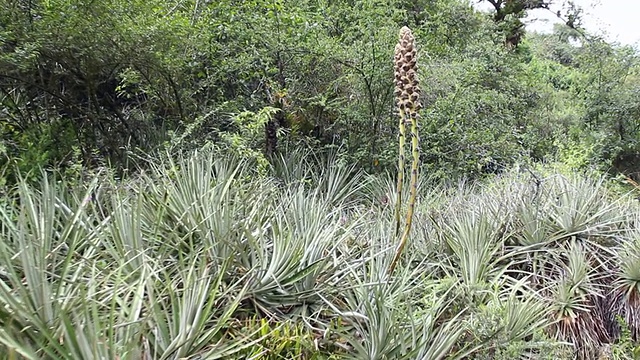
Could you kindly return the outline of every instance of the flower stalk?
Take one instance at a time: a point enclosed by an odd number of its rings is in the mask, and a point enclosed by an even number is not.
[[[399,115],[399,146],[397,188],[397,200],[395,208],[395,238],[401,237],[389,270],[392,273],[403,251],[410,233],[417,194],[417,184],[419,160],[418,112],[422,107],[419,100],[420,94],[419,82],[417,76],[417,51],[415,45],[415,39],[410,29],[405,26],[400,31],[399,41],[395,48],[394,59],[395,96]],[[400,233],[401,223],[402,195],[404,183],[406,138],[407,126],[410,126],[411,146],[411,154],[412,158],[410,180],[410,190],[407,213],[405,218],[404,229]]]

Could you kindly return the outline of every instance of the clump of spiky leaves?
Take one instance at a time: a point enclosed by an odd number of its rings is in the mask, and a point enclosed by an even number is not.
[[[372,202],[361,198],[362,176],[332,160],[320,171],[307,170],[301,161],[284,160],[273,176],[254,173],[246,162],[219,158],[216,154],[201,150],[189,157],[161,160],[134,180],[97,179],[79,192],[49,179],[37,188],[22,182],[0,209],[0,358],[53,359],[102,358],[226,358],[322,352],[362,358],[434,359],[479,358],[544,358],[541,350],[569,341],[583,358],[590,358],[621,336],[629,343],[624,349],[637,348],[637,246],[637,218],[638,204],[612,200],[601,183],[557,176],[532,181],[527,174],[505,174],[488,185],[428,186],[416,214],[410,250],[391,276],[387,274],[396,253],[397,240],[388,236],[395,226],[393,212],[378,199],[394,190],[394,181],[367,181]]]
[[[177,253],[172,247],[180,240],[180,233],[168,232],[158,225],[168,208],[146,200],[151,195],[120,188],[109,182],[100,186],[113,186],[108,211],[95,195],[101,193],[97,179],[80,194],[67,188],[65,183],[45,178],[38,189],[21,182],[12,196],[13,202],[8,208],[0,210],[0,252],[3,275],[0,279],[0,350],[16,354],[26,359],[45,359],[144,358],[175,359],[199,355],[208,358],[229,358],[244,344],[216,344],[224,333],[227,321],[247,293],[240,280],[223,281],[228,269],[228,261],[213,262],[205,253],[206,245],[192,243]]]
[[[397,191],[397,201],[395,210],[396,226],[395,237],[401,236],[395,257],[391,264],[389,272],[392,272],[403,250],[410,233],[416,199],[419,161],[418,110],[422,107],[419,100],[420,92],[417,71],[417,51],[414,37],[411,30],[405,26],[400,31],[400,39],[395,48],[394,61],[395,93],[399,116],[399,149]],[[408,209],[404,229],[400,234],[400,214],[402,206],[402,191],[404,180],[405,145],[406,129],[407,124],[411,124],[411,145],[412,157],[410,187],[410,194],[408,202]]]
[[[614,304],[615,314],[628,326],[629,335],[633,341],[640,342],[640,232],[635,228],[630,234],[628,240],[622,245],[617,258],[618,265],[617,278],[615,282],[614,297]]]
[[[452,300],[447,291],[447,286],[431,275],[435,267],[428,262],[413,258],[416,262],[411,266],[400,266],[391,279],[386,273],[393,258],[393,243],[388,240],[387,231],[392,222],[382,222],[378,219],[370,219],[368,244],[353,252],[354,260],[347,263],[342,270],[343,276],[341,283],[335,283],[336,289],[331,305],[345,326],[341,331],[350,348],[350,358],[359,359],[431,359],[458,358],[470,352],[468,347],[454,349],[465,329],[461,320],[462,312],[449,316]]]
[[[602,179],[594,180],[577,177],[567,177],[556,174],[534,183],[532,187],[520,192],[515,202],[514,232],[511,238],[515,250],[521,252],[519,266],[516,270],[524,274],[529,273],[531,285],[545,294],[554,310],[554,325],[549,328],[550,333],[558,340],[570,342],[575,346],[577,356],[582,359],[595,357],[604,345],[615,339],[614,315],[616,311],[613,306],[614,259],[616,254],[616,244],[624,240],[623,229],[628,226],[628,213],[621,199],[612,199],[606,188]]]
[[[81,193],[68,188],[67,183],[47,179],[36,189],[23,181],[0,211],[0,353],[10,353],[28,359],[150,358],[173,359],[202,356],[209,359],[234,357],[237,352],[260,342],[263,337],[255,327],[229,340],[233,319],[267,315],[275,322],[290,314],[304,317],[322,310],[319,293],[326,292],[326,287],[337,282],[334,269],[345,262],[335,250],[349,235],[349,220],[342,220],[347,204],[362,181],[347,168],[331,163],[326,173],[314,175],[314,185],[303,184],[286,189],[271,178],[256,176],[243,161],[221,160],[215,152],[203,151],[184,158],[161,160],[135,179],[119,182],[109,178],[97,179]]]
[[[486,185],[465,186],[447,204],[429,210],[431,221],[423,226],[434,229],[428,235],[444,244],[445,259],[438,257],[440,264],[448,264],[443,271],[452,279],[460,300],[459,306],[483,307],[495,290],[506,291],[516,282],[523,282],[530,293],[535,293],[540,302],[553,311],[547,319],[555,323],[546,327],[546,334],[559,342],[572,343],[579,358],[588,359],[597,354],[616,338],[615,319],[623,315],[621,291],[614,291],[615,286],[626,289],[634,285],[634,257],[630,255],[632,236],[624,229],[635,228],[634,222],[629,215],[637,212],[638,206],[608,193],[604,181],[556,174],[543,178],[523,172],[505,174]]]
[[[554,315],[556,321],[550,329],[551,333],[560,340],[569,341],[575,346],[578,356],[583,359],[595,358],[603,344],[610,341],[606,326],[606,310],[598,306],[603,295],[603,289],[598,283],[598,270],[590,265],[589,257],[579,243],[572,241],[569,246],[565,248],[562,255],[565,265],[555,267],[554,280],[550,281],[549,294]]]

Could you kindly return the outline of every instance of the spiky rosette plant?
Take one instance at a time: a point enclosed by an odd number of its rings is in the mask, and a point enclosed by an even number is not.
[[[552,335],[558,340],[570,342],[575,346],[577,359],[592,359],[597,357],[601,347],[611,341],[606,326],[607,309],[603,308],[600,300],[605,290],[599,279],[599,270],[591,265],[593,256],[586,253],[585,248],[576,241],[572,241],[568,246],[561,257],[565,257],[566,265],[554,268],[557,273],[551,276],[556,279],[550,290],[551,309],[555,315],[556,322],[549,329]]]
[[[399,115],[399,147],[397,193],[397,201],[395,211],[396,226],[395,237],[401,236],[397,251],[390,268],[390,272],[393,270],[405,245],[410,232],[416,198],[419,158],[419,143],[417,119],[421,105],[419,100],[420,94],[419,82],[417,75],[417,53],[414,36],[409,28],[405,26],[400,31],[399,41],[395,48],[394,62],[395,94]],[[404,230],[400,233],[401,222],[402,194],[404,179],[404,173],[406,130],[408,124],[411,128],[411,150],[412,158],[410,184],[410,192]]]
[[[640,233],[636,230],[634,236],[625,243],[618,257],[619,267],[617,278],[614,283],[615,289],[613,293],[614,297],[614,313],[628,326],[631,336],[634,341],[640,341]]]

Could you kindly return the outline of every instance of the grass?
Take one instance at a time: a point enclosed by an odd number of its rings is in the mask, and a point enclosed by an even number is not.
[[[275,160],[268,175],[257,174],[249,161],[219,158],[215,152],[203,150],[182,158],[160,160],[135,179],[116,180],[106,171],[73,187],[49,174],[36,186],[23,181],[10,190],[0,209],[0,359],[537,359],[586,358],[633,359],[638,353],[640,291],[639,264],[638,205],[635,199],[611,193],[604,180],[552,173],[537,184],[528,173],[513,171],[484,184],[438,185],[421,176],[411,239],[392,274],[387,273],[395,254],[395,185],[392,177],[369,177],[339,162],[297,153]]]

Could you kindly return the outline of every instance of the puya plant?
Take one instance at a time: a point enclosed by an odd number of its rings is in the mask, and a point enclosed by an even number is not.
[[[410,233],[416,199],[419,160],[418,111],[422,108],[419,100],[420,90],[418,86],[417,65],[415,39],[410,29],[404,25],[400,31],[399,41],[395,48],[394,61],[395,95],[399,116],[399,145],[397,187],[397,202],[395,206],[395,238],[401,237],[388,273],[392,273],[402,253]],[[410,192],[408,202],[408,207],[403,230],[401,231],[402,190],[405,180],[404,176],[405,168],[405,152],[407,129],[408,124],[410,126],[411,146],[411,158]]]

